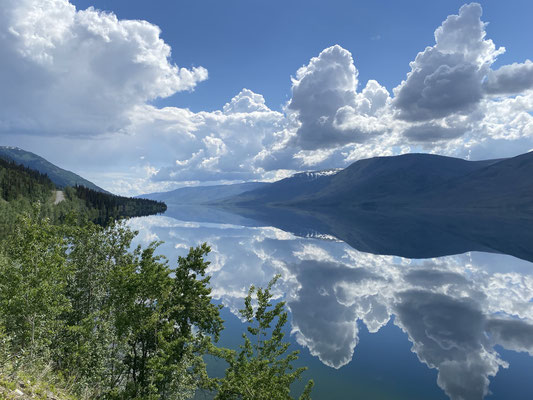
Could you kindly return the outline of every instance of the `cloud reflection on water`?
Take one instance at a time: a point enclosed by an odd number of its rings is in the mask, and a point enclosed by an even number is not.
[[[533,275],[525,273],[532,264],[508,256],[471,253],[434,259],[417,260],[359,252],[342,242],[299,237],[272,227],[246,227],[228,224],[184,223],[168,217],[153,216],[130,220],[129,225],[143,233],[136,240],[147,242],[155,237],[165,241],[160,251],[173,262],[180,255],[184,255],[189,247],[206,241],[212,247],[210,272],[212,276],[213,295],[235,313],[240,307],[250,285],[263,286],[278,272],[282,277],[274,294],[286,300],[292,316],[292,332],[297,342],[330,367],[340,368],[351,361],[358,342],[358,321],[363,322],[370,332],[376,332],[391,319],[406,333],[419,360],[429,367],[438,370],[438,385],[453,399],[480,399],[489,393],[489,378],[495,376],[500,368],[508,366],[495,349],[496,344],[509,350],[533,353]]]

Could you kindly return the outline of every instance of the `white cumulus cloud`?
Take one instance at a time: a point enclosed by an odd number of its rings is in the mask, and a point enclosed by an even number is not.
[[[316,57],[312,58],[308,65],[301,67],[293,80],[292,97],[288,105],[288,110],[296,112],[300,125],[294,137],[295,143],[304,150],[332,147],[349,143],[366,141],[373,135],[380,133],[381,126],[372,121],[372,116],[385,106],[388,100],[388,91],[375,81],[370,81],[365,88],[362,93],[357,93],[358,75],[351,53],[339,45],[335,45],[324,50]]]
[[[119,20],[115,15],[90,8],[86,10],[78,10],[66,0],[5,0],[0,11],[0,84],[2,91],[0,98],[0,130],[36,134],[90,136],[125,130],[130,124],[134,107],[156,98],[169,96],[178,91],[193,89],[198,82],[207,79],[207,70],[202,67],[181,68],[171,62],[171,49],[160,37],[160,28],[145,21]]]
[[[477,2],[460,7],[459,15],[450,15],[435,32],[435,38],[436,44],[419,53],[414,61],[410,63],[411,69],[407,77],[394,91],[395,97],[393,102],[399,113],[399,118],[409,121],[424,121],[448,116],[455,113],[466,114],[473,111],[483,97],[482,82],[483,78],[498,55],[504,52],[504,48],[496,48],[491,39],[486,39],[485,24],[481,20],[482,8]]]
[[[510,65],[505,65],[495,71],[491,70],[488,74],[487,79],[484,83],[484,88],[487,93],[495,95],[502,94],[510,95],[519,93],[533,88],[533,62],[527,60],[523,63],[514,63]]]

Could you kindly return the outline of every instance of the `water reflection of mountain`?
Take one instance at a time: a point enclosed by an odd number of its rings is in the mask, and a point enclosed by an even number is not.
[[[355,210],[341,210],[325,212],[271,207],[232,207],[218,210],[219,221],[229,222],[239,218],[244,220],[248,226],[258,225],[273,226],[300,236],[333,236],[345,242],[357,250],[377,254],[385,254],[411,258],[426,258],[465,253],[469,251],[480,251],[507,254],[533,262],[533,216],[526,214],[507,216],[487,213],[483,215],[463,213],[447,214],[416,212],[394,212]]]
[[[168,204],[167,211],[163,214],[166,216],[181,221],[218,224],[228,224],[244,226],[264,226],[265,224],[259,221],[241,214],[227,210],[222,208],[203,205],[181,204]]]

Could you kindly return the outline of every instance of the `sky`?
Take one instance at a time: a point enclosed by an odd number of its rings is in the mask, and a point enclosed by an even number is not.
[[[533,149],[533,23],[533,3],[528,1],[463,3],[459,1],[357,1],[353,0],[303,1],[197,0],[193,2],[117,0],[2,0],[0,15],[0,145],[17,146],[40,155],[59,166],[74,171],[115,194],[134,195],[192,185],[280,179],[298,171],[345,167],[359,159],[423,151],[474,160],[515,156]]]

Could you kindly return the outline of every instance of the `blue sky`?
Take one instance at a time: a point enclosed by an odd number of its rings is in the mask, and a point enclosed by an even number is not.
[[[530,1],[464,3],[460,1],[243,1],[232,1],[34,0],[4,0],[0,16],[0,144],[20,147],[39,154],[58,165],[78,173],[112,192],[131,195],[191,185],[279,179],[299,171],[344,167],[359,159],[415,152],[433,153],[475,160],[515,156],[533,149],[533,42],[532,5]]]
[[[290,76],[312,57],[331,45],[338,44],[352,53],[359,72],[359,83],[364,86],[368,79],[375,79],[390,90],[399,84],[409,70],[409,62],[425,47],[434,43],[433,32],[448,15],[455,13],[466,2],[453,0],[439,1],[415,0],[402,1],[382,0],[365,1],[353,0],[276,0],[264,2],[245,0],[198,0],[185,2],[170,0],[149,1],[141,0],[77,0],[71,2],[83,10],[91,6],[116,13],[120,19],[143,19],[158,25],[162,30],[161,37],[173,48],[175,62],[182,66],[202,65],[209,70],[209,80],[196,87],[193,93],[179,93],[169,98],[156,101],[157,106],[172,105],[189,108],[194,111],[210,111],[219,109],[232,97],[245,87],[262,94],[271,109],[279,110],[290,98],[291,90]],[[483,7],[484,20],[490,21],[486,32],[498,45],[506,47],[507,52],[497,60],[497,65],[533,57],[533,24],[531,20],[533,13],[533,2],[524,0],[505,2],[493,0],[479,2]]]

